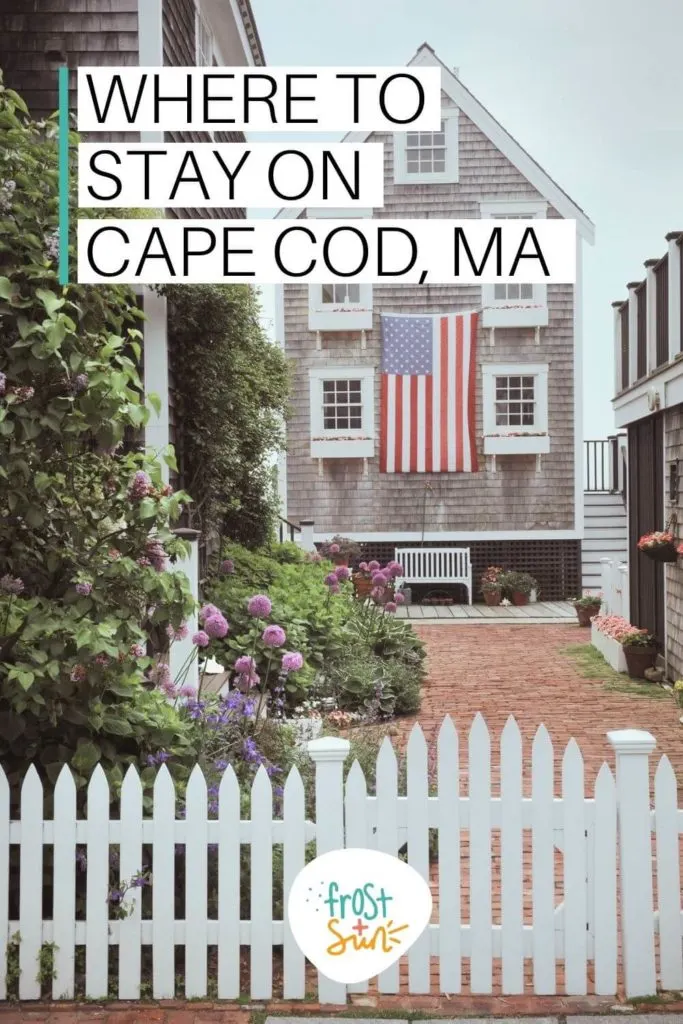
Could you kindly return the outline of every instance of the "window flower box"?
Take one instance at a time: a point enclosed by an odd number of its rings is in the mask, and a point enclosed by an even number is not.
[[[322,307],[309,309],[309,330],[334,332],[367,330],[371,330],[373,313],[372,307],[367,307],[355,305],[338,305],[326,304]]]
[[[514,455],[545,454],[550,451],[550,439],[547,432],[531,433],[512,433],[488,434],[484,436],[484,455]]]
[[[311,457],[321,459],[335,458],[340,459],[361,459],[374,457],[374,449],[375,443],[374,438],[366,436],[317,436],[311,438]]]

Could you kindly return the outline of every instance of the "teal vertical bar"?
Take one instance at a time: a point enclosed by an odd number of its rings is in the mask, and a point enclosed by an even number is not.
[[[58,71],[59,155],[59,283],[65,287],[69,281],[69,70],[67,66],[61,66]]]

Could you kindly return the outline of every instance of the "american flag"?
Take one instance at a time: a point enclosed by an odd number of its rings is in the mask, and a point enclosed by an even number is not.
[[[381,384],[380,471],[384,473],[477,472],[475,435],[475,387],[477,311],[459,314],[401,315],[381,315],[383,358]]]

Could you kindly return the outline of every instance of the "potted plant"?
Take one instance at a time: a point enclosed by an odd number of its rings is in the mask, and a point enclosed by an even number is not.
[[[532,591],[538,589],[538,584],[530,574],[523,572],[512,571],[502,575],[501,580],[504,590],[514,605],[519,606],[528,604]]]
[[[351,540],[337,535],[333,537],[330,541],[322,543],[319,548],[320,553],[335,564],[339,566],[341,565],[348,566],[350,562],[360,556],[360,546]]]
[[[637,545],[639,550],[644,554],[655,561],[666,562],[676,562],[678,555],[673,536],[669,531],[656,531],[651,533],[643,535],[639,540]]]
[[[500,567],[490,565],[482,575],[480,582],[480,586],[485,602],[488,606],[496,606],[500,604],[503,596],[503,588],[500,581],[505,571]]]
[[[602,602],[601,595],[584,595],[583,597],[574,599],[571,602],[576,612],[578,620],[579,626],[584,627],[590,627],[592,618],[599,614]]]
[[[658,651],[658,644],[655,636],[646,630],[642,630],[632,627],[616,637],[622,646],[629,676],[636,678],[645,678],[645,670],[655,667]]]

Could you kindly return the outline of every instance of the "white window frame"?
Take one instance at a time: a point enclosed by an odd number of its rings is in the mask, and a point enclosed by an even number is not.
[[[424,184],[457,183],[459,179],[459,165],[458,148],[459,134],[458,125],[459,109],[449,107],[442,110],[442,120],[444,124],[446,153],[445,154],[445,170],[438,172],[408,172],[406,164],[407,132],[398,132],[393,135],[394,174],[394,183],[399,185],[412,184]]]
[[[335,305],[323,303],[322,296],[322,283],[308,285],[309,307],[309,330],[332,332],[370,330],[372,326],[373,310],[373,286],[369,284],[359,284],[359,301],[355,303],[346,303]],[[373,208],[329,208],[307,209],[306,214],[308,219],[368,219],[372,217]]]
[[[547,287],[545,283],[533,283],[531,299],[519,300],[521,308],[508,308],[512,303],[506,298],[498,300],[495,296],[495,283],[482,284],[482,326],[487,327],[539,327],[548,325]],[[521,200],[490,200],[480,202],[480,214],[482,219],[494,219],[498,217],[514,217],[534,219],[546,219],[548,205],[547,201]]]
[[[524,363],[506,364],[488,363],[482,365],[482,383],[484,450],[485,455],[522,454],[542,454],[550,451],[550,439],[548,425],[548,385],[549,367],[547,363],[539,364]],[[517,376],[533,376],[534,382],[535,423],[530,426],[502,427],[496,424],[496,378],[500,376],[504,377]]]
[[[375,439],[374,392],[374,368],[366,366],[330,366],[322,368],[317,368],[309,370],[310,412],[309,416],[312,458],[370,458],[374,456]],[[324,425],[323,408],[323,381],[359,379],[361,383],[362,425],[361,429],[326,429]]]
[[[212,67],[216,49],[215,36],[210,24],[202,9],[200,0],[195,0],[195,62],[198,67]],[[200,48],[201,31],[202,27],[207,37],[210,47],[210,51],[207,55]],[[205,58],[200,64],[200,57]]]

